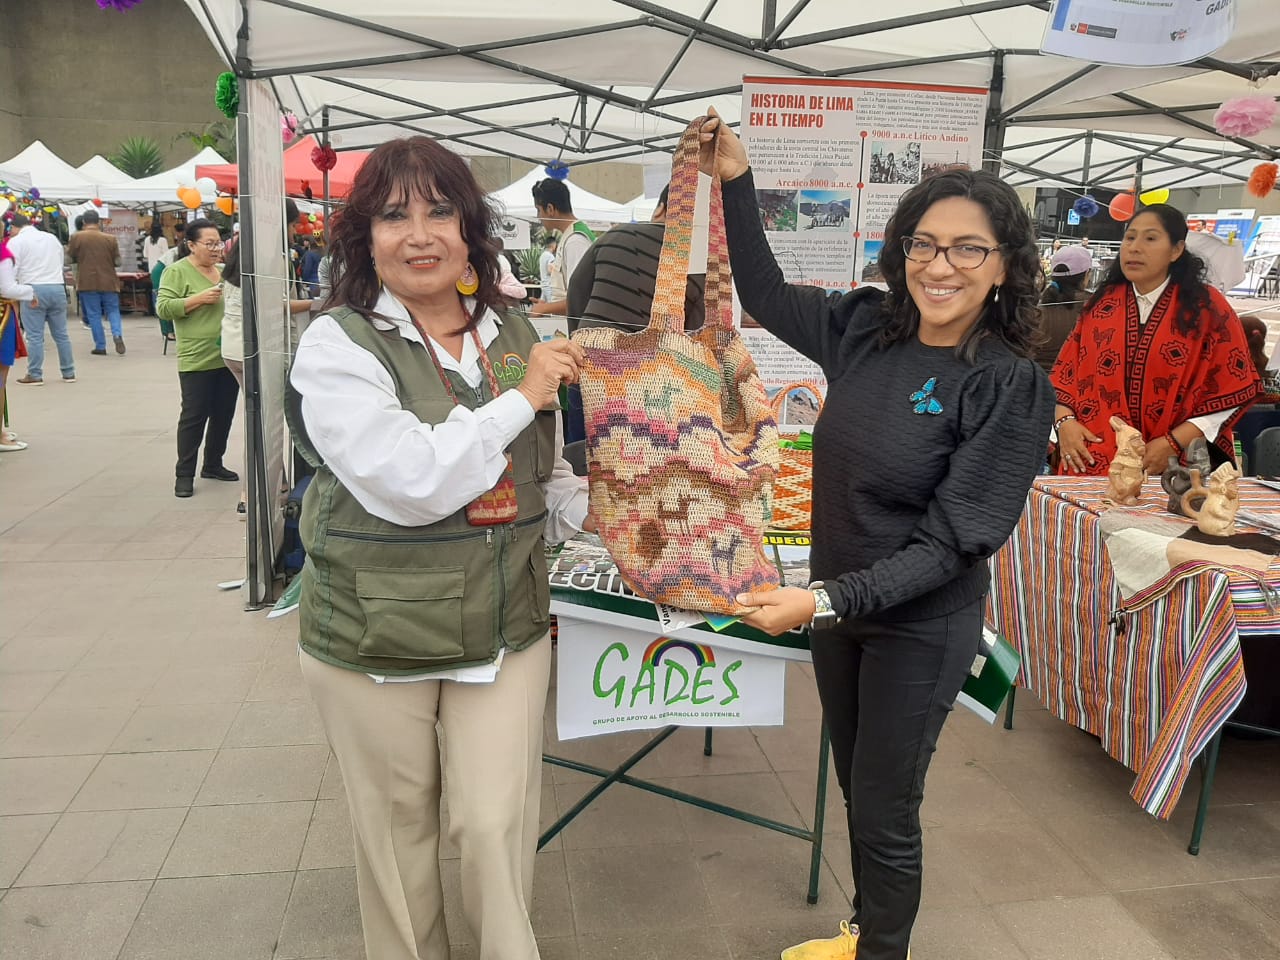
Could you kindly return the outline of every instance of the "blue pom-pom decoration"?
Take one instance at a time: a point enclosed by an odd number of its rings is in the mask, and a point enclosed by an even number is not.
[[[1082,219],[1089,219],[1097,215],[1101,208],[1097,201],[1092,196],[1085,194],[1074,201],[1072,208]]]
[[[544,171],[547,176],[553,179],[560,180],[566,180],[569,173],[569,165],[562,161],[558,160],[550,163],[545,166]]]

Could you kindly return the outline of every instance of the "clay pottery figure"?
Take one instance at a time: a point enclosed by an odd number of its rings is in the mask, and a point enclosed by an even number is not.
[[[1109,483],[1107,497],[1115,504],[1136,505],[1145,477],[1143,462],[1145,454],[1145,444],[1139,431],[1129,425],[1121,417],[1113,416],[1109,420],[1116,437],[1116,452],[1109,469]]]
[[[1194,439],[1187,445],[1185,453],[1186,466],[1190,469],[1198,469],[1203,477],[1208,477],[1213,471],[1212,461],[1210,457],[1208,441],[1202,436]]]
[[[1213,469],[1208,450],[1208,442],[1202,437],[1197,437],[1185,448],[1186,466],[1182,464],[1176,456],[1169,457],[1168,466],[1161,476],[1161,486],[1169,496],[1167,507],[1169,513],[1180,516],[1186,516],[1182,506],[1183,496],[1191,487],[1191,469],[1198,469],[1202,477],[1208,477]]]
[[[1218,467],[1209,477],[1208,487],[1203,486],[1200,470],[1190,469],[1192,486],[1183,496],[1182,506],[1184,514],[1195,522],[1201,532],[1208,535],[1225,537],[1235,535],[1235,520],[1239,507],[1238,480],[1241,474],[1233,463],[1227,462]],[[1203,503],[1198,510],[1191,505],[1196,497],[1204,497]]]

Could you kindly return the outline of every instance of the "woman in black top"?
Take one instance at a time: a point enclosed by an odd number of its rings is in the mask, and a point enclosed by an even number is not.
[[[812,586],[744,595],[740,602],[759,608],[745,622],[775,634],[810,622],[813,663],[840,784],[848,804],[854,882],[852,931],[782,956],[852,957],[855,940],[858,960],[904,960],[920,898],[921,834],[918,814],[926,771],[942,727],[979,648],[989,558],[1008,540],[1044,456],[1055,399],[1045,372],[1030,359],[1038,336],[1037,303],[1042,274],[1028,216],[1011,188],[986,171],[951,170],[930,178],[906,192],[886,229],[880,261],[889,292],[866,288],[840,294],[785,283],[761,228],[747,156],[738,139],[714,119],[704,127],[704,171],[716,167],[722,179],[730,259],[744,309],[774,334],[822,367],[830,388],[814,435]]]

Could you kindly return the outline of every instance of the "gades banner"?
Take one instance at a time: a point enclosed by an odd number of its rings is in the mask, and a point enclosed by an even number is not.
[[[632,629],[574,620],[559,616],[556,725],[561,740],[629,730],[653,729],[670,725],[709,726],[752,726],[781,725],[784,721],[785,659],[741,653],[707,644],[641,633]]]

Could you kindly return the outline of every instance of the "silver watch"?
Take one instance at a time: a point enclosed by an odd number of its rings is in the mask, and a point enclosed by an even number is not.
[[[832,628],[838,624],[839,618],[833,608],[830,597],[826,590],[824,581],[813,581],[808,588],[812,593],[815,601],[815,613],[809,624],[809,630],[826,630]]]

